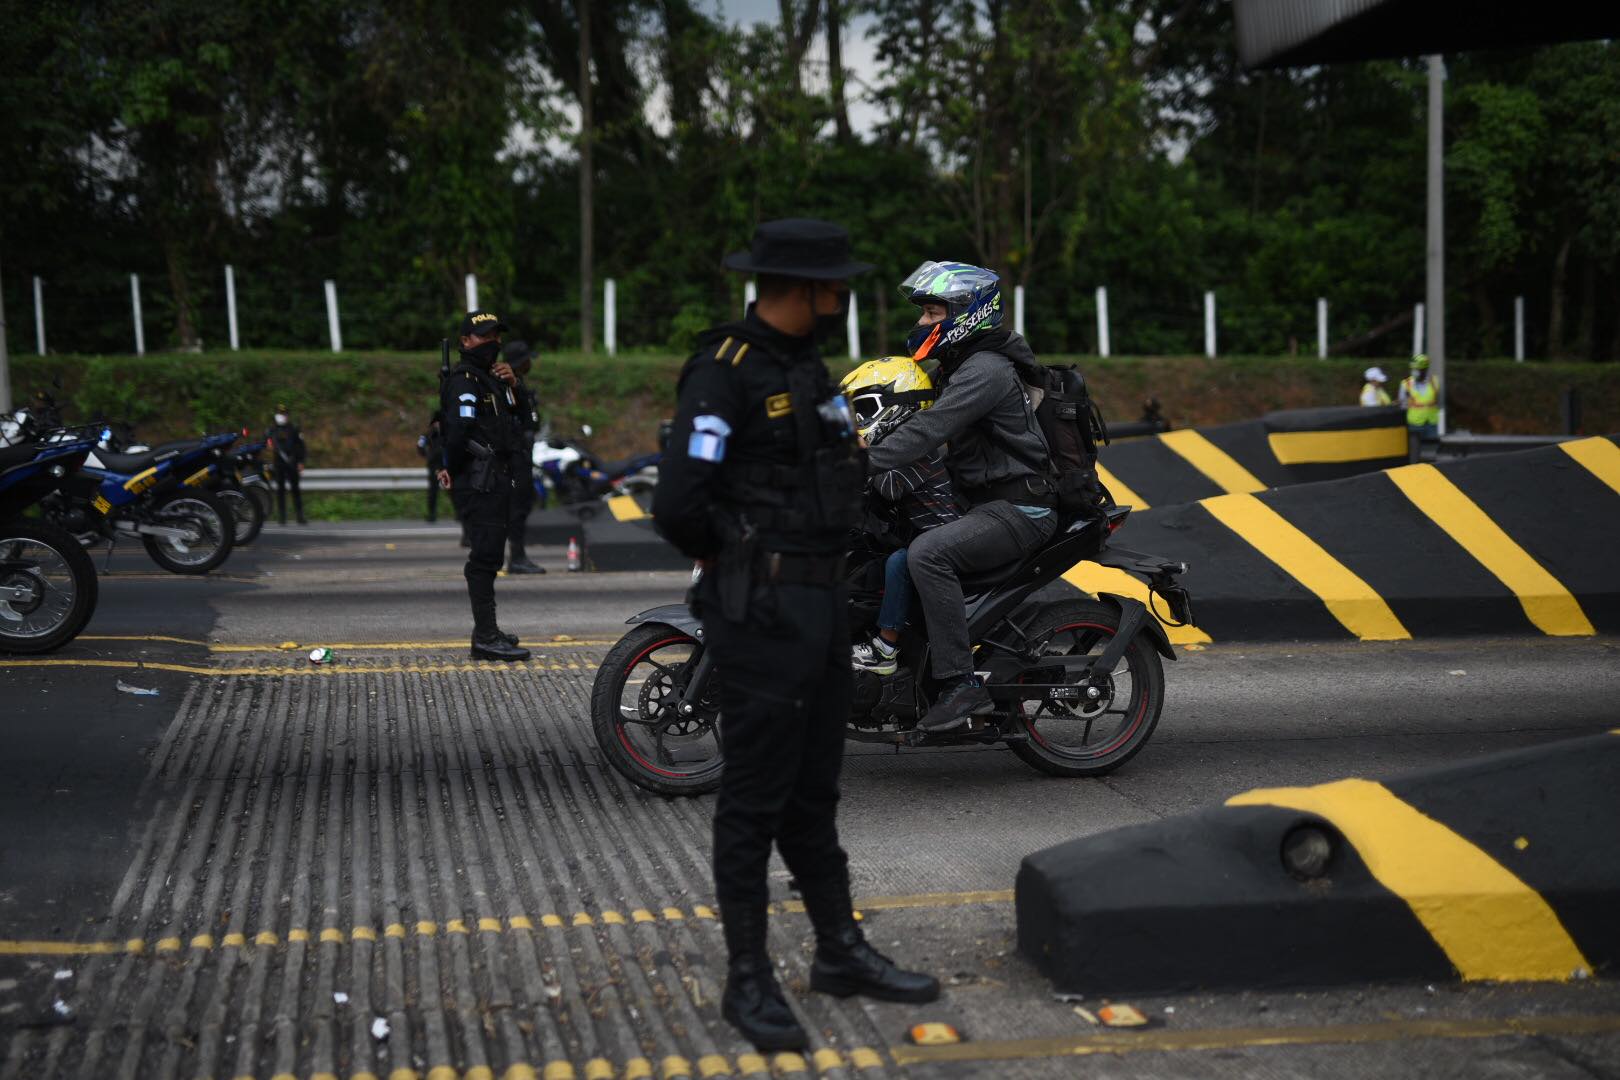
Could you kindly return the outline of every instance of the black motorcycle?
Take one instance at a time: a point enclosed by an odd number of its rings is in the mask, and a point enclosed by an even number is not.
[[[932,736],[915,728],[939,689],[929,673],[929,647],[920,624],[907,628],[900,640],[900,667],[890,676],[856,670],[854,703],[845,738],[904,747],[974,744],[1007,746],[1026,763],[1053,776],[1099,776],[1118,768],[1146,745],[1163,706],[1164,676],[1161,659],[1176,659],[1161,622],[1137,599],[1108,594],[1093,599],[1036,600],[1035,594],[1082,560],[1122,569],[1143,579],[1176,626],[1193,622],[1190,596],[1176,581],[1186,565],[1108,546],[1130,509],[1114,507],[1101,516],[1073,521],[1033,554],[1015,564],[963,580],[976,668],[997,707],[966,730]],[[704,644],[702,624],[683,603],[644,611],[627,621],[634,627],[609,651],[595,679],[592,698],[593,729],[599,746],[612,765],[637,785],[665,795],[696,795],[716,789],[721,772],[719,671]],[[870,638],[876,627],[888,546],[864,533],[850,551],[851,629],[856,641]]]

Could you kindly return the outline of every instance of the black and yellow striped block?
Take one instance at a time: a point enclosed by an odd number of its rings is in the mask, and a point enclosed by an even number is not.
[[[1396,466],[1408,461],[1407,431],[1400,409],[1347,407],[1273,412],[1260,419],[1197,429],[1187,429],[1119,442],[1101,449],[1098,471],[1118,502],[1141,509],[1190,502],[1222,494],[1251,494],[1271,488],[1347,477]]]
[[[1253,790],[1210,810],[1070,841],[1027,856],[1019,870],[1016,891],[1019,948],[1064,992],[1113,993],[1325,985],[1377,980],[1564,981],[1612,971],[1620,959],[1620,735],[1619,731],[1494,756],[1383,782],[1349,779],[1314,787]]]
[[[1213,641],[1315,639],[1398,640],[1421,636],[1541,634],[1563,636],[1620,633],[1620,576],[1613,560],[1613,538],[1620,535],[1620,448],[1612,438],[1593,437],[1541,449],[1443,463],[1411,465],[1360,476],[1257,493],[1231,493],[1132,515],[1117,538],[1126,546],[1190,564],[1186,577],[1202,631]],[[1083,563],[1064,576],[1071,585],[1098,592],[1100,568]]]

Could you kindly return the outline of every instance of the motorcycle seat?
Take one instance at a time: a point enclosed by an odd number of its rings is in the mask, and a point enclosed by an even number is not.
[[[618,461],[610,461],[599,466],[600,470],[611,477],[618,477],[627,473],[631,465],[639,459],[641,455],[637,455]]]
[[[163,460],[182,454],[195,449],[201,445],[202,440],[193,439],[169,442],[138,453],[125,454],[97,450],[96,456],[108,471],[124,474],[139,473]]]
[[[30,443],[23,443],[18,445],[0,447],[0,473],[30,461],[34,458],[41,448],[38,444]]]

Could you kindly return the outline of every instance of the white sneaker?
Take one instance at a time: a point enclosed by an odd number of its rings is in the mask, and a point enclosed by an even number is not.
[[[895,674],[898,666],[898,648],[879,637],[875,637],[868,642],[854,644],[852,651],[854,669],[867,671],[882,676]]]

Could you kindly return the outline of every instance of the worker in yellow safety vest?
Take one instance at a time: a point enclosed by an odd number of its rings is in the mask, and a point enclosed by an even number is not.
[[[1423,440],[1432,441],[1438,438],[1439,402],[1439,390],[1438,381],[1429,375],[1430,362],[1426,355],[1420,354],[1413,357],[1411,364],[1411,374],[1399,385],[1399,404],[1406,409],[1408,430]]]
[[[1365,407],[1388,406],[1392,404],[1391,398],[1384,386],[1388,380],[1387,375],[1377,366],[1366,368],[1359,404]]]

